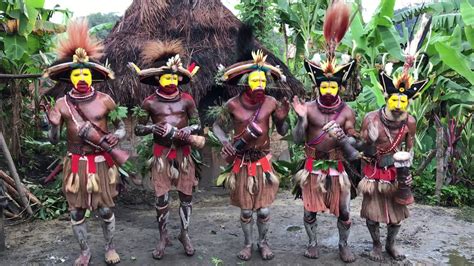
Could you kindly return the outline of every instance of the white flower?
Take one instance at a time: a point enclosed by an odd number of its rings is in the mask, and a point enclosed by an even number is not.
[[[393,63],[387,63],[385,66],[385,70],[384,68],[385,73],[389,76],[391,76],[393,69]]]
[[[347,54],[342,54],[341,57],[341,64],[345,64],[349,63],[349,62],[351,59],[351,57]]]
[[[316,53],[311,60],[313,62],[318,65],[320,65],[321,59],[321,57],[319,53]]]

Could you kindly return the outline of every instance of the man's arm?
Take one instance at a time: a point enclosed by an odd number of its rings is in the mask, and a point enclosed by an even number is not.
[[[289,125],[286,120],[290,108],[290,104],[286,98],[284,98],[282,103],[281,104],[275,101],[276,106],[275,110],[272,115],[272,119],[274,122],[278,133],[282,136],[286,135],[288,131],[289,127]]]
[[[188,117],[188,126],[183,128],[178,131],[178,133],[177,137],[182,139],[186,139],[192,134],[198,134],[201,130],[201,124],[198,112],[195,103],[194,99],[189,95],[185,94],[187,104],[186,105],[186,110]]]
[[[126,133],[125,129],[125,125],[122,119],[116,119],[116,120],[112,122],[114,126],[115,130],[113,133],[108,134],[105,138],[108,143],[112,146],[113,146],[117,145],[120,139],[124,138]],[[109,95],[105,94],[104,103],[106,105],[108,112],[108,114],[113,111],[117,108],[117,106],[115,102]]]
[[[48,133],[50,142],[53,144],[57,144],[59,142],[60,128],[63,122],[60,110],[61,105],[64,100],[64,98],[60,98],[56,103],[54,107],[48,112],[48,119],[50,124],[50,128]]]
[[[293,130],[293,134],[294,142],[298,144],[303,143],[304,143],[306,135],[306,129],[308,125],[307,116],[307,104],[303,102],[302,104],[299,99],[296,95],[293,99],[293,103],[292,104],[294,109],[298,116],[297,124]]]
[[[134,132],[136,136],[144,136],[153,133],[153,125],[147,125],[148,122],[150,118],[149,105],[149,104],[148,100],[145,100],[142,105],[141,109],[137,115],[137,118],[138,122],[134,129]]]
[[[236,151],[231,142],[229,139],[228,135],[225,131],[226,126],[230,123],[231,118],[230,107],[231,106],[230,102],[227,102],[224,106],[222,112],[215,121],[213,125],[213,131],[215,135],[222,144],[223,146],[222,152],[226,154],[227,156],[231,156],[235,155]]]
[[[344,133],[345,131],[346,135],[351,136],[355,138],[359,138],[360,136],[360,134],[355,130],[355,126],[356,118],[355,113],[352,109],[348,108],[348,111],[347,118],[344,125]]]
[[[407,124],[408,128],[408,133],[406,137],[406,151],[411,152],[412,154],[414,145],[416,130],[416,121],[414,117],[410,116],[409,117]]]

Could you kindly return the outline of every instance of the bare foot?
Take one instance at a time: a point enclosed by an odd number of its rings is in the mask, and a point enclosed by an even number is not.
[[[392,245],[393,246],[386,246],[385,248],[388,254],[394,259],[398,261],[401,261],[405,259],[406,257],[405,255],[400,252],[396,246]]]
[[[169,239],[169,237],[165,236],[167,237],[160,238],[159,242],[156,247],[152,254],[153,258],[158,260],[162,259],[164,255],[164,251],[167,246],[171,246],[171,242]]]
[[[274,258],[274,255],[269,246],[267,242],[263,242],[258,245],[258,246],[261,256],[263,260],[270,260]]]
[[[239,259],[246,261],[250,260],[252,253],[252,245],[248,245],[250,246],[245,246],[239,253],[237,256]]]
[[[118,254],[115,249],[110,249],[106,251],[105,256],[105,262],[109,265],[114,265],[120,262],[120,258]]]
[[[339,253],[341,260],[347,263],[350,263],[355,261],[355,257],[351,251],[349,247],[350,246],[339,246]]]
[[[185,252],[187,256],[193,256],[195,252],[188,234],[186,233],[181,233],[178,239],[182,244],[184,248]]]
[[[308,246],[307,250],[305,251],[304,256],[311,259],[317,259],[319,256],[319,249],[316,245],[314,246]]]
[[[370,259],[373,261],[379,262],[383,260],[382,251],[382,246],[379,242],[378,244],[373,244],[373,248],[371,252],[370,250],[369,256],[369,260]]]
[[[91,257],[91,253],[89,249],[82,251],[79,257],[75,260],[74,265],[75,266],[88,266]]]

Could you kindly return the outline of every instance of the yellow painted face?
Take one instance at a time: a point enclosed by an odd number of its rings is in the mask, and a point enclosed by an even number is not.
[[[390,95],[390,96],[387,100],[387,106],[390,111],[399,110],[406,112],[408,108],[409,101],[407,95],[395,93],[395,94]]]
[[[267,81],[265,73],[262,71],[254,71],[249,74],[248,80],[248,84],[252,91],[253,91],[258,88],[266,89],[266,83]]]
[[[319,88],[320,91],[320,95],[330,94],[334,96],[335,96],[338,94],[339,86],[337,82],[333,81],[322,81]]]
[[[170,86],[168,85],[173,85],[178,86],[178,82],[179,78],[177,74],[164,74],[160,76],[159,80],[159,84],[163,87]]]
[[[85,68],[81,68],[79,69],[75,69],[71,71],[70,78],[75,88],[77,88],[77,83],[78,85],[79,81],[84,81],[90,87],[92,83],[92,75],[90,69]]]

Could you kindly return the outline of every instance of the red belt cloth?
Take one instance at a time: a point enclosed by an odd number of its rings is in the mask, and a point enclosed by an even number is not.
[[[171,160],[176,159],[177,155],[177,149],[164,146],[160,145],[155,143],[153,147],[153,153],[155,157],[160,157],[162,156],[164,151],[168,149],[168,152],[166,157]],[[186,156],[190,155],[191,151],[191,147],[189,145],[187,146],[182,146],[183,157],[184,156]]]
[[[313,170],[313,164],[315,159],[310,157],[307,157],[305,163],[305,169],[309,172],[311,173]],[[339,172],[343,172],[344,170],[344,166],[342,162],[343,161],[338,161],[337,167],[337,171]],[[317,169],[320,170],[324,173],[330,172],[329,171],[329,169]]]
[[[370,164],[366,164],[363,170],[364,175],[368,178],[370,179],[379,180],[389,181],[391,182],[395,180],[397,175],[396,170],[397,169],[393,166],[386,168],[382,168],[374,167],[376,166]]]
[[[272,171],[270,163],[267,157],[263,157],[257,161],[253,162],[245,162],[242,164],[242,159],[240,158],[236,158],[233,165],[232,172],[236,174],[238,174],[240,170],[241,164],[248,167],[247,168],[248,176],[256,176],[257,170],[257,165],[259,162],[261,166],[264,173],[270,172]]]
[[[101,152],[99,153],[84,155],[87,158],[88,169],[88,173],[96,173],[95,157],[99,156],[103,156],[104,157],[109,168],[114,166],[115,164],[110,154],[106,152]],[[71,169],[72,173],[78,173],[79,169],[79,163],[80,159],[83,155],[79,154],[71,154]]]

